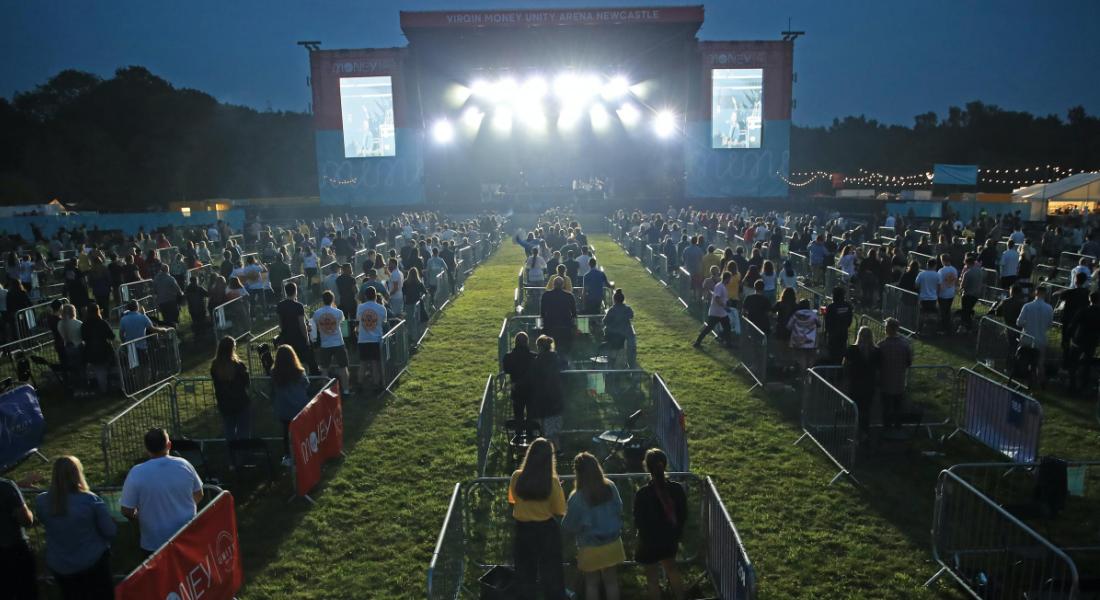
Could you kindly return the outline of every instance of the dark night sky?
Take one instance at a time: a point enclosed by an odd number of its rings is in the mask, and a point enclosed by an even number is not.
[[[777,39],[791,16],[793,28],[808,31],[796,46],[795,123],[823,124],[838,116],[862,114],[888,122],[910,125],[915,114],[933,110],[943,115],[947,107],[978,99],[1007,108],[1063,116],[1069,107],[1083,104],[1091,114],[1100,113],[1100,0],[939,0],[919,1],[774,0],[751,2],[726,0],[708,3],[700,39]],[[0,0],[0,95],[29,89],[64,68],[75,68],[109,76],[119,66],[142,65],[178,86],[198,88],[224,101],[262,108],[306,110],[308,101],[306,53],[294,41],[320,39],[327,48],[404,46],[397,11],[466,8],[519,8],[673,4],[640,0],[516,1],[348,0],[190,0],[186,2],[151,0],[62,1],[58,0]]]

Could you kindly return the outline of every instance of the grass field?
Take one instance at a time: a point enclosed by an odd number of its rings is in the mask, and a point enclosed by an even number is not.
[[[863,486],[843,481],[826,486],[836,469],[814,446],[793,444],[800,434],[797,403],[787,395],[748,391],[751,384],[732,355],[710,342],[700,351],[689,347],[699,323],[683,311],[675,298],[606,236],[592,236],[602,264],[635,311],[640,367],[660,373],[686,411],[693,470],[713,477],[757,569],[761,598],[957,598],[962,594],[946,582],[929,592],[921,584],[937,570],[931,559],[929,537],[935,476],[941,468],[972,458],[993,458],[974,444],[959,440],[942,447],[929,443],[861,456],[857,474]],[[511,310],[515,273],[524,256],[520,247],[507,243],[466,281],[466,289],[438,319],[393,396],[370,400],[357,397],[345,402],[345,459],[329,467],[311,508],[303,501],[285,502],[291,491],[287,483],[237,491],[240,536],[247,577],[240,598],[422,598],[426,570],[454,483],[474,477],[476,457],[475,422],[484,379],[497,369],[496,340],[501,321]],[[51,428],[44,450],[51,456],[70,451],[84,457],[92,479],[102,466],[99,449],[100,423],[125,405],[116,399],[56,404],[44,401]],[[1090,404],[1076,399],[1043,396],[1047,417],[1044,448],[1076,458],[1098,441]],[[970,362],[956,352],[919,344],[918,363],[962,366]],[[202,356],[197,346],[189,365],[202,372],[212,349]],[[29,461],[15,476],[43,469]],[[924,456],[925,449],[941,450],[945,455]]]

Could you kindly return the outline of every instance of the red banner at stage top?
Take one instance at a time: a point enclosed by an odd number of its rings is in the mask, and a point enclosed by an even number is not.
[[[227,492],[222,492],[175,536],[114,589],[116,600],[186,599],[199,598],[206,600],[230,600],[242,585],[243,573],[240,556],[233,497]]]
[[[333,381],[332,385],[319,392],[299,413],[292,421],[289,428],[291,445],[295,464],[297,494],[304,497],[321,480],[321,468],[324,462],[341,454],[343,445],[343,429],[341,396],[338,382]]]

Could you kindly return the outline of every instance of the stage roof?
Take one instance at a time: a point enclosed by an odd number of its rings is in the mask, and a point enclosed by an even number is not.
[[[1090,200],[1095,201],[1100,200],[1100,173],[1080,173],[1055,182],[1044,184],[1038,184],[1014,190],[1013,195],[1025,200],[1032,200],[1081,201]]]
[[[467,29],[601,26],[657,25],[690,24],[696,31],[704,21],[704,9],[702,5],[688,6],[616,7],[556,9],[488,10],[417,11],[400,11],[400,26],[407,35],[412,30],[435,29]]]

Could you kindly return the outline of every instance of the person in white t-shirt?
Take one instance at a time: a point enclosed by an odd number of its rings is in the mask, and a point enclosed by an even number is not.
[[[577,257],[578,263],[578,276],[579,280],[583,280],[584,275],[588,272],[591,267],[589,265],[589,261],[592,257],[592,253],[587,246],[583,246],[581,256]]]
[[[404,280],[403,274],[399,268],[397,259],[391,258],[388,262],[387,269],[388,273],[386,283],[387,294],[389,297],[389,308],[395,316],[399,316],[403,314],[404,302],[403,290]]]
[[[940,276],[937,270],[936,259],[929,259],[925,268],[919,272],[915,280],[919,293],[919,298],[922,312],[931,313],[937,312],[937,301],[939,297],[939,290],[941,282]]]
[[[207,231],[207,237],[209,241],[215,243],[220,242],[220,233],[215,225],[212,225]]]
[[[724,335],[720,334],[720,338],[727,347],[732,345],[732,330],[728,307],[729,293],[727,287],[733,277],[731,271],[724,271],[722,275],[722,284],[713,286],[707,317],[704,325],[692,346],[697,348],[701,347],[702,341],[718,324],[722,325]]]
[[[144,444],[150,459],[133,467],[128,474],[124,483],[120,500],[121,513],[127,518],[138,522],[141,534],[140,547],[148,554],[155,552],[196,515],[196,508],[203,496],[203,484],[195,469],[187,460],[169,455],[172,445],[166,430],[158,428],[150,430],[145,434]]]
[[[357,337],[360,360],[360,384],[366,389],[377,389],[382,386],[381,367],[381,346],[384,330],[384,325],[387,321],[387,313],[386,308],[377,302],[377,291],[369,286],[362,291],[362,302],[357,308],[356,317],[358,324],[358,332]]]
[[[885,220],[884,226],[888,228],[894,228],[896,225],[896,219],[893,214],[889,214]]]
[[[318,366],[323,369],[328,369],[329,374],[338,378],[343,393],[351,396],[352,392],[348,385],[348,367],[349,361],[341,326],[345,318],[343,312],[334,306],[335,295],[330,291],[325,291],[322,295],[323,306],[315,311],[312,316],[313,330],[318,337],[320,348],[318,359]]]
[[[527,285],[531,287],[541,287],[545,285],[545,270],[547,266],[545,259],[541,256],[538,248],[531,248],[531,254],[525,263],[527,279]]]
[[[949,254],[944,254],[940,256],[940,261],[943,266],[939,269],[940,283],[938,294],[938,307],[940,312],[941,328],[944,333],[952,332],[951,321],[951,307],[954,301],[959,277],[957,269],[951,263]]]
[[[1000,280],[1002,289],[1009,289],[1015,282],[1018,276],[1020,256],[1016,242],[1010,239],[1007,245],[1007,249],[1002,253],[999,262]]]

